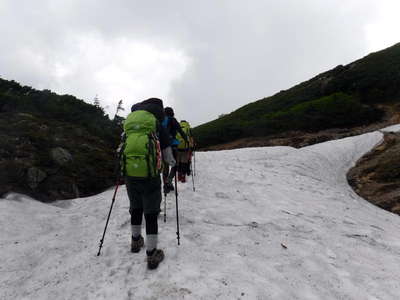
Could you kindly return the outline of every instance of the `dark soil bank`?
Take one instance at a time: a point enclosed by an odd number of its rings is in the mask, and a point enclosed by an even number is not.
[[[355,167],[350,170],[347,177],[350,184],[359,195],[374,204],[384,209],[400,215],[400,133],[386,133],[384,139],[383,143],[378,146],[358,161]]]

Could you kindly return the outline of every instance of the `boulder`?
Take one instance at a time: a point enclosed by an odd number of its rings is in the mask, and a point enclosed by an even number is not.
[[[58,165],[62,166],[71,161],[72,161],[73,157],[72,156],[66,149],[59,147],[55,148],[54,147],[51,151],[51,157]]]
[[[31,189],[36,189],[39,184],[47,177],[47,174],[43,171],[40,169],[36,167],[32,167],[28,169],[27,174],[27,178],[28,184]]]

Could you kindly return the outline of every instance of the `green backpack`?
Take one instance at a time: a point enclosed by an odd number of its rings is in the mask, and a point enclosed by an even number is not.
[[[185,149],[189,149],[190,146],[191,148],[191,132],[190,125],[189,123],[185,121],[181,121],[180,124],[181,127],[183,132],[185,133],[189,141],[189,144],[187,143],[179,133],[177,133],[177,138],[179,142],[178,147],[178,149],[185,150]]]
[[[157,125],[157,121],[155,117],[152,113],[142,110],[138,110],[129,114],[124,123],[124,130],[126,137],[125,145],[123,155],[123,162],[124,174],[128,176],[143,178],[149,178],[159,176],[161,169],[161,151],[159,141],[156,134]]]

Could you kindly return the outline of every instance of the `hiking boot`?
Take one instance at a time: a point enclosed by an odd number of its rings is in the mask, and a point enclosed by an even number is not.
[[[140,250],[144,245],[144,240],[142,236],[135,238],[132,235],[131,248],[131,252],[134,253],[138,253]]]
[[[172,183],[166,182],[168,183],[165,183],[163,188],[164,190],[164,194],[168,194],[170,191],[174,191],[174,185],[173,187]]]
[[[148,252],[147,253],[147,261],[148,269],[156,269],[161,261],[164,259],[164,254],[162,250],[160,249],[153,249],[152,251]]]

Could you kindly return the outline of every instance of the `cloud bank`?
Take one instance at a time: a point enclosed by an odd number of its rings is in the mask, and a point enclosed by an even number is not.
[[[151,97],[162,97],[166,104],[174,107],[178,118],[184,118],[196,125],[216,118],[219,114],[228,113],[247,103],[273,94],[340,64],[344,64],[400,40],[397,30],[399,23],[393,9],[399,6],[396,1],[388,0],[377,1],[369,0],[316,0],[250,1],[157,1],[55,0],[29,1],[1,0],[0,5],[0,76],[42,89],[50,89],[59,93],[70,93],[91,103],[97,94],[106,110],[113,116],[118,101],[123,98],[126,109],[135,102]]]

